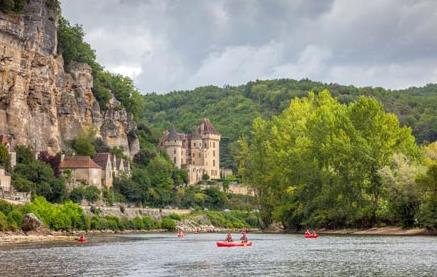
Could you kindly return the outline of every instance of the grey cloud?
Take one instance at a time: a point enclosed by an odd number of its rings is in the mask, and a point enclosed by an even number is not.
[[[188,89],[204,85],[240,84],[254,79],[277,78],[310,78],[316,80],[349,84],[381,86],[396,88],[425,84],[429,82],[437,82],[437,37],[434,30],[437,25],[437,3],[433,0],[377,0],[361,1],[339,0],[295,0],[291,1],[243,0],[193,1],[169,0],[62,0],[63,14],[72,22],[82,24],[87,34],[87,39],[96,50],[99,61],[110,70],[127,74],[134,78],[136,85],[144,92],[156,91],[162,93],[179,89]]]

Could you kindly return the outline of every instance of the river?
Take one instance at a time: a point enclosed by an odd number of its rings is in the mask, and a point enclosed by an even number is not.
[[[345,236],[322,236],[317,239],[304,239],[302,235],[250,234],[249,238],[255,243],[252,247],[240,248],[216,248],[215,241],[223,238],[225,234],[189,234],[183,239],[176,238],[175,234],[137,234],[106,237],[91,237],[90,242],[82,245],[73,242],[4,246],[0,246],[0,276],[167,276],[340,276],[437,276],[437,237]]]

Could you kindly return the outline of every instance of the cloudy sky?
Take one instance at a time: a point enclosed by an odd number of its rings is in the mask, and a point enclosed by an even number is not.
[[[142,91],[163,93],[173,90],[189,89],[210,84],[221,86],[226,84],[235,85],[258,79],[291,78],[295,79],[308,78],[321,81],[362,86],[381,86],[389,88],[403,88],[411,86],[418,86],[437,81],[437,0],[223,0],[62,0],[63,15],[71,22],[81,24],[86,32],[86,40],[96,49],[98,61],[111,71],[128,75],[134,79],[137,87]]]

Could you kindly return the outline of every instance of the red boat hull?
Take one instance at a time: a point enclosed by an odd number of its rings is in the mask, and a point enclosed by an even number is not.
[[[307,238],[318,238],[318,237],[317,233],[316,235],[313,235],[305,234],[304,237]]]
[[[239,242],[233,242],[219,241],[216,243],[217,247],[241,247],[252,246],[252,242],[251,241],[245,242],[247,243]]]

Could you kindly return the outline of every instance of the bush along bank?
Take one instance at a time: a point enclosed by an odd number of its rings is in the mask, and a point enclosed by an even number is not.
[[[94,209],[91,215],[87,215],[79,205],[68,200],[62,204],[55,204],[48,202],[44,197],[36,197],[32,202],[25,205],[14,205],[0,199],[0,232],[15,232],[23,230],[23,218],[30,214],[34,215],[51,231],[62,231],[66,232],[81,231],[121,231],[130,230],[134,231],[153,230],[162,230],[173,231],[180,229],[187,231],[218,231],[224,229],[259,228],[259,218],[256,213],[243,211],[193,211],[193,213],[184,216],[173,214],[156,219],[148,216],[138,216],[133,218],[110,216],[102,216],[98,209]]]
[[[44,197],[37,197],[31,203],[24,205],[14,205],[0,199],[0,232],[16,232],[22,230],[23,219],[26,214],[34,214],[50,231],[87,231],[94,230],[98,231],[109,230],[115,231],[134,230],[154,230],[163,229],[171,231],[176,230],[176,224],[173,219],[164,217],[159,220],[146,216],[129,219],[126,217],[104,216],[100,216],[98,212],[93,215],[86,215],[80,206],[68,200],[62,204],[55,204],[48,202]]]

